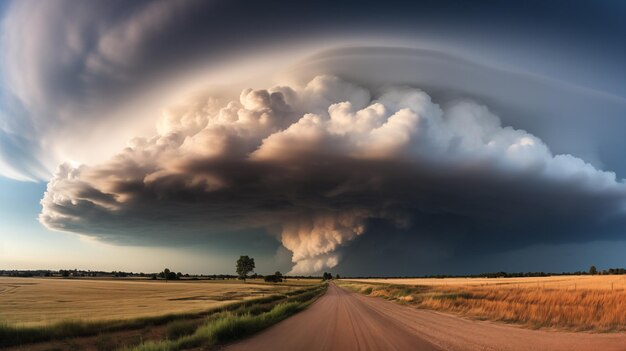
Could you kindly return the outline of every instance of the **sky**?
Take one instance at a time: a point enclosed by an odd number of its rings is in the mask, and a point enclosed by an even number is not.
[[[626,5],[621,1],[358,1],[335,2],[239,1],[0,1],[0,269],[89,269],[155,272],[165,268],[192,273],[230,273],[239,254],[255,257],[259,273],[315,274],[326,270],[345,275],[409,276],[435,274],[463,274],[496,271],[569,271],[626,266],[626,163],[624,159],[626,120]]]

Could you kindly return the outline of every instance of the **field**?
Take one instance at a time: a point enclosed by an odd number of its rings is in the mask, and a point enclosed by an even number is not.
[[[426,279],[372,279],[342,280],[341,285],[366,295],[382,297],[421,308],[450,312],[471,318],[519,324],[531,328],[559,329],[577,331],[609,332],[626,330],[626,276],[611,275],[607,276],[563,276],[528,278],[462,278]]]
[[[535,278],[518,278],[376,279],[339,280],[329,285],[316,280],[290,280],[285,283],[272,284],[256,280],[180,281],[156,281],[133,279],[108,279],[0,278],[0,348],[11,351],[81,350],[158,351],[216,349],[230,344],[235,349],[277,349],[288,342],[295,349],[328,341],[351,343],[372,342],[383,349],[387,342],[410,345],[421,342],[448,344],[456,339],[462,347],[469,334],[475,344],[485,348],[501,349],[514,338],[517,346],[534,345],[534,349],[572,349],[576,345],[604,345],[602,349],[622,350],[626,328],[626,276],[560,276]],[[324,294],[328,288],[330,292],[309,309],[270,334],[261,333],[238,345],[231,343],[268,327],[304,309]],[[382,333],[389,337],[375,340],[353,331],[367,325],[373,334]],[[546,329],[550,332],[530,330],[474,320],[498,321],[534,329]],[[377,319],[380,314],[395,322],[393,328]],[[551,330],[584,331],[588,333],[555,333]],[[339,287],[345,288],[376,299],[349,293]],[[458,334],[454,340],[450,339],[452,329]]]
[[[313,283],[305,280],[294,280],[287,285],[267,284],[249,279],[247,283],[233,280],[223,281],[154,281],[112,280],[7,278],[0,278],[0,320],[6,323],[30,326],[48,324],[66,320],[96,320],[101,321],[126,319],[180,313],[192,313],[224,305],[231,302],[266,296],[270,294],[280,293],[295,289],[299,285]]]
[[[325,291],[326,285],[317,280],[291,280],[281,283],[266,283],[249,279],[247,283],[235,280],[215,281],[169,281],[128,280],[0,278],[0,347],[12,350],[172,350],[214,346],[224,342],[242,337],[271,325],[303,309]]]
[[[583,276],[559,276],[537,277],[501,278],[409,278],[405,279],[401,278],[379,279],[350,279],[350,281],[357,281],[369,283],[379,283],[399,285],[411,285],[445,287],[447,286],[478,287],[485,287],[512,288],[516,289],[521,288],[528,288],[533,289],[540,288],[566,290],[586,289],[599,290],[622,289],[626,289],[626,275],[585,275]]]

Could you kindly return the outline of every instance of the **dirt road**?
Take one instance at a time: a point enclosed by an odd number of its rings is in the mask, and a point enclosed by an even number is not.
[[[403,306],[378,298],[372,298],[352,293],[331,284],[326,294],[306,310],[242,342],[228,346],[225,350],[268,350],[339,350],[343,351],[358,350],[418,350],[422,351],[439,350],[501,350],[506,351],[557,350],[580,351],[587,350],[626,351],[626,334],[600,334],[536,331],[495,323],[469,320],[450,315]]]

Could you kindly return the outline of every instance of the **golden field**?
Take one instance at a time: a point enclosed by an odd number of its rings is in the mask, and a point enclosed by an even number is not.
[[[131,280],[66,279],[44,278],[22,278],[0,277],[0,322],[19,325],[44,325],[66,320],[76,320],[95,321],[128,319],[169,314],[198,312],[229,303],[284,292],[315,283],[320,281],[291,280],[284,284],[266,284],[259,280],[249,280],[245,283],[236,280],[200,281],[169,281]]]
[[[478,287],[517,288],[528,288],[532,289],[541,288],[565,290],[586,289],[600,290],[621,289],[626,289],[626,275],[583,275],[581,276],[559,276],[537,277],[495,278],[408,278],[372,279],[350,279],[350,281],[357,281],[367,283],[379,283],[399,285],[409,285],[432,286],[444,287],[449,286]]]
[[[626,330],[626,276],[616,275],[608,276],[565,276],[526,278],[472,278],[414,279],[374,279],[342,280],[340,284],[347,287],[370,296],[377,296],[422,308],[455,313],[466,317],[520,324],[532,328],[564,329],[568,330],[605,332]]]

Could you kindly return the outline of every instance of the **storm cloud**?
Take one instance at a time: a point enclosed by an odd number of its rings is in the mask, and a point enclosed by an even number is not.
[[[150,138],[137,138],[107,162],[91,165],[60,165],[42,200],[41,223],[51,229],[79,233],[122,245],[137,243],[160,245],[181,241],[207,240],[261,229],[274,236],[292,253],[293,273],[317,272],[340,264],[342,251],[359,237],[368,235],[372,223],[411,234],[405,243],[417,247],[423,242],[434,242],[453,251],[470,247],[480,252],[524,247],[533,244],[589,241],[616,238],[625,224],[626,185],[611,172],[603,171],[570,154],[553,154],[543,141],[529,132],[506,125],[485,106],[469,99],[438,103],[417,87],[397,85],[366,88],[332,75],[321,75],[302,86],[279,86],[265,90],[244,89],[238,99],[202,96],[168,109],[157,125],[158,134]],[[386,235],[377,229],[376,238],[383,243]]]
[[[626,56],[623,45],[624,21],[616,15],[623,6],[597,6],[584,1],[535,1],[522,5],[493,1],[469,4],[465,1],[411,2],[335,2],[200,1],[186,0],[156,1],[108,1],[88,4],[64,0],[35,1],[24,0],[0,4],[0,71],[0,175],[21,180],[48,181],[59,163],[71,160],[79,163],[104,161],[119,150],[131,136],[154,134],[154,117],[169,100],[188,92],[197,80],[207,85],[232,84],[240,88],[244,79],[255,79],[255,84],[311,55],[319,61],[334,62],[302,75],[307,81],[319,73],[337,74],[361,83],[405,83],[424,88],[434,99],[447,95],[476,98],[500,114],[505,124],[527,129],[551,145],[554,152],[576,154],[599,168],[611,169],[624,176],[626,169],[621,153],[626,105],[624,79]],[[546,80],[563,82],[566,89],[543,86]],[[212,81],[221,73],[227,83]],[[376,20],[372,20],[372,8],[376,8]],[[272,64],[262,63],[268,55]]]

